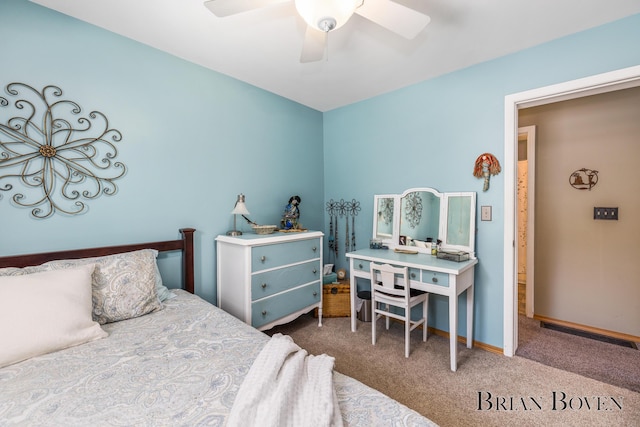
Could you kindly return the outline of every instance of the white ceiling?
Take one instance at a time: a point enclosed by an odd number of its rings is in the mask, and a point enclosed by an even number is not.
[[[30,0],[36,3],[101,27],[321,111],[326,111],[404,87],[443,74],[631,15],[640,13],[640,0],[397,0],[397,2],[431,16],[431,23],[414,40],[406,40],[355,14],[342,28],[330,33],[328,58],[320,62],[300,64],[299,60],[305,25],[296,13],[293,1],[281,5],[223,18],[216,17],[198,0]]]

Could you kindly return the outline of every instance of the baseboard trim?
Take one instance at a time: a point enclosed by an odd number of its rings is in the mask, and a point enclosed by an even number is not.
[[[497,354],[504,355],[504,351],[503,348],[498,347],[491,345],[475,340],[472,341],[473,346],[486,351]],[[450,333],[430,326],[427,329],[428,333],[440,336],[449,339],[450,337]],[[461,343],[466,345],[466,336],[457,335],[457,341]],[[391,319],[392,322],[404,323],[399,320],[395,319]],[[419,325],[419,329],[423,329],[423,325]]]
[[[503,349],[498,347],[487,344],[479,341],[473,340],[473,346],[479,348],[483,350],[502,355],[504,355]],[[427,329],[429,333],[444,337],[448,339],[450,338],[450,334],[448,332],[431,327]],[[466,344],[466,337],[458,335],[456,340],[461,343]]]
[[[631,342],[640,342],[640,337],[632,335],[589,326],[556,319],[534,314],[533,318],[540,321],[583,331],[594,334],[603,335],[609,337]]]

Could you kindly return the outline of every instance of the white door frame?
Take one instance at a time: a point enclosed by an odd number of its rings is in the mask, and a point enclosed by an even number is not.
[[[527,179],[527,220],[526,229],[527,230],[526,239],[526,317],[532,318],[534,311],[534,274],[535,226],[535,167],[536,125],[522,127],[518,129],[518,135],[526,135],[527,165],[528,174]],[[516,259],[519,259],[516,246]]]
[[[518,123],[518,109],[523,108],[537,106],[611,91],[640,86],[640,65],[571,81],[505,96],[504,149],[504,251],[504,300],[503,323],[504,330],[503,343],[503,353],[507,356],[514,356],[518,343],[517,269],[517,208],[517,177],[516,173],[517,157]]]

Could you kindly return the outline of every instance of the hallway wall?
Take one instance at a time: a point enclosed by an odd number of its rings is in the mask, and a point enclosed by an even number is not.
[[[519,126],[537,125],[535,215],[536,221],[535,250],[535,314],[588,326],[631,335],[640,336],[640,265],[636,259],[640,225],[634,220],[640,217],[640,195],[637,191],[637,172],[640,149],[637,138],[640,133],[640,87],[521,110],[519,116]],[[570,174],[582,168],[594,169],[599,172],[597,185],[590,190],[576,190],[569,183]],[[593,220],[594,206],[619,207],[620,217],[618,221]]]

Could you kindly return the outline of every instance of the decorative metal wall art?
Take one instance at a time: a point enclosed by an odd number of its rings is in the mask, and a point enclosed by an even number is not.
[[[422,217],[423,206],[422,199],[418,193],[419,192],[413,192],[406,195],[404,199],[405,206],[403,207],[405,212],[405,218],[411,228],[416,228],[420,222]]]
[[[110,129],[106,115],[94,110],[86,116],[81,116],[82,109],[76,102],[60,99],[63,92],[58,86],[48,85],[40,91],[24,83],[13,82],[5,86],[7,97],[0,96],[0,191],[10,192],[16,183],[24,187],[10,198],[19,207],[32,208],[31,213],[34,218],[47,218],[57,212],[73,215],[83,213],[88,209],[84,201],[96,198],[101,195],[113,195],[118,191],[113,181],[123,176],[126,172],[125,164],[115,160],[118,152],[113,142],[121,141],[122,135],[117,129]],[[65,201],[73,202],[68,207]]]
[[[573,172],[570,176],[569,181],[570,185],[574,188],[581,190],[589,190],[597,184],[598,180],[598,171],[583,168]]]
[[[483,191],[488,191],[490,183],[490,176],[499,174],[501,170],[499,162],[495,156],[489,153],[484,153],[476,159],[474,168],[473,175],[478,178],[484,178]]]
[[[330,217],[328,244],[329,250],[329,258],[337,259],[339,252],[339,245],[338,218],[345,217],[345,253],[356,249],[355,218],[361,210],[360,202],[353,199],[349,202],[342,199],[339,202],[332,199],[326,203],[326,209]],[[349,230],[349,218],[351,218],[351,233]]]

